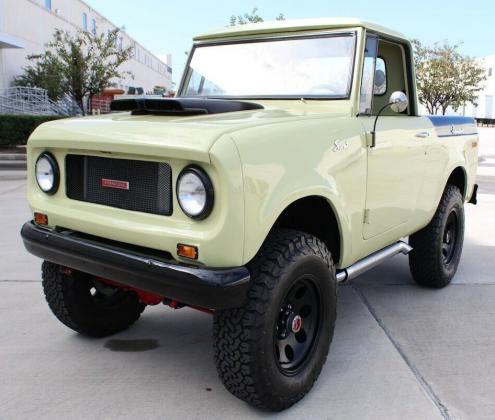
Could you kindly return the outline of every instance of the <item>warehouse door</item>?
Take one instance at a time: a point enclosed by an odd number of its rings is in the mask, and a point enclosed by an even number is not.
[[[491,95],[486,95],[485,98],[485,118],[489,119],[493,118],[493,96]]]

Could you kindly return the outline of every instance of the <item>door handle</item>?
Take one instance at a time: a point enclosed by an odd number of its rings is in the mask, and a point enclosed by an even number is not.
[[[421,132],[417,133],[416,132],[415,137],[420,138],[426,138],[430,136],[430,133],[425,131]]]

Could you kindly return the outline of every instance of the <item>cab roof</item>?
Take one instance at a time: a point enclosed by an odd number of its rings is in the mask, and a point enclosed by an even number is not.
[[[362,27],[371,31],[386,35],[394,38],[407,39],[403,34],[379,25],[354,18],[316,18],[312,19],[287,20],[277,21],[270,21],[258,23],[241,25],[223,28],[196,36],[193,40],[198,42],[211,40],[240,37],[254,35],[271,34],[292,32],[329,30]]]

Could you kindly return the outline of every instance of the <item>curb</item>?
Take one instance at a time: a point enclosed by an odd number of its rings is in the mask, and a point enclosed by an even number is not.
[[[0,170],[0,182],[3,181],[22,180],[26,180],[27,178],[27,172],[24,170]]]
[[[26,161],[18,160],[1,160],[0,158],[0,170],[26,170],[27,166],[27,165]]]
[[[1,153],[0,151],[0,161],[13,161],[11,160],[18,161],[26,161],[26,154],[24,153]]]

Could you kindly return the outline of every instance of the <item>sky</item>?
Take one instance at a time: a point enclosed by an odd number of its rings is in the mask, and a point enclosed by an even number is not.
[[[319,17],[355,17],[389,27],[427,44],[432,44],[438,41],[448,40],[452,43],[462,43],[461,52],[473,57],[495,55],[495,0],[416,0],[412,2],[404,1],[366,0],[197,0],[86,0],[86,2],[117,26],[123,26],[128,34],[156,55],[172,53],[173,80],[179,83],[186,58],[184,52],[190,49],[193,36],[228,25],[231,15],[247,13],[257,6],[258,12],[265,20],[272,20],[281,13],[288,19]]]

